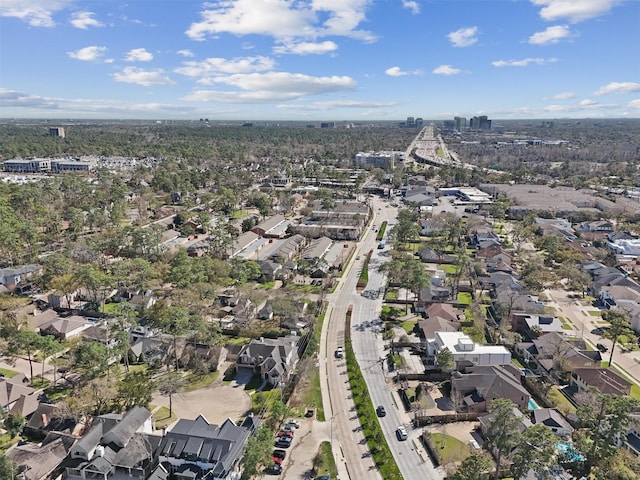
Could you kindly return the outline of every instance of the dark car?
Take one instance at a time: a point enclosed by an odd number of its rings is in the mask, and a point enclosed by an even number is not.
[[[272,456],[277,458],[284,459],[285,459],[286,455],[286,451],[285,450],[277,449],[275,451],[274,449]]]
[[[384,406],[380,405],[376,408],[376,413],[378,417],[382,417],[386,416],[386,410]]]
[[[289,448],[292,442],[292,439],[288,437],[278,437],[274,443],[274,446],[278,448]]]
[[[315,480],[331,480],[331,479],[330,475],[323,475],[315,478]]]
[[[274,464],[268,467],[264,470],[264,473],[272,475],[280,475],[282,472],[282,467],[279,465],[274,463]]]
[[[603,353],[608,351],[608,347],[601,343],[597,343],[596,346],[596,347],[600,352],[604,352]]]

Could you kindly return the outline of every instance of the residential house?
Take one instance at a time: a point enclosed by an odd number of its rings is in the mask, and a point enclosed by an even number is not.
[[[420,227],[420,236],[429,236],[436,232],[440,231],[445,226],[443,222],[435,219],[425,219],[420,221],[419,225]]]
[[[500,271],[510,273],[514,270],[511,268],[512,256],[501,246],[495,245],[491,245],[478,250],[476,254],[476,258],[484,263],[487,272],[491,272]]]
[[[467,369],[466,373],[453,372],[451,379],[451,398],[456,410],[460,412],[481,413],[490,410],[492,401],[496,399],[507,399],[513,401],[520,410],[526,411],[531,394],[521,384],[521,371],[510,363],[504,365],[480,366]]]
[[[334,242],[329,238],[325,236],[314,239],[304,251],[301,255],[301,258],[307,261],[324,258],[332,246]]]
[[[563,325],[557,316],[531,314],[525,313],[513,313],[512,318],[512,330],[522,335],[526,338],[537,337],[543,334],[552,332],[563,333]]]
[[[76,425],[76,421],[72,418],[67,418],[58,415],[58,411],[59,407],[53,404],[47,403],[39,403],[36,409],[26,422],[24,429],[30,438],[44,439],[48,433],[53,432],[72,434]]]
[[[446,348],[452,353],[453,359],[458,369],[471,365],[476,366],[482,366],[505,365],[511,363],[511,355],[508,349],[501,345],[483,345],[475,344],[471,338],[466,334],[462,332],[436,332],[433,341],[428,341],[427,350],[428,355],[435,358],[441,350]]]
[[[421,261],[426,263],[447,264],[454,264],[457,260],[456,256],[444,253],[438,252],[431,248],[425,247],[420,249],[417,253]]]
[[[20,374],[10,378],[6,377],[0,377],[0,407],[5,411],[15,415],[16,414],[27,417],[37,410],[38,404],[38,395],[34,389],[28,385],[31,384],[25,374]]]
[[[260,320],[270,320],[273,318],[274,314],[273,309],[270,303],[266,302],[263,307],[259,310],[257,314],[257,318]]]
[[[41,270],[41,266],[36,264],[29,264],[16,268],[4,268],[0,269],[0,286],[3,286],[6,291],[13,292],[19,284],[27,279]]]
[[[243,470],[241,462],[246,445],[251,434],[259,425],[259,420],[250,414],[239,426],[230,419],[225,420],[220,426],[212,424],[203,416],[199,415],[195,420],[180,419],[163,437],[158,450],[159,468],[171,474],[171,478],[178,480],[240,480]]]
[[[614,231],[614,225],[612,221],[606,220],[599,220],[595,221],[589,221],[581,223],[578,227],[578,230],[582,232],[599,232],[610,233]]]
[[[452,332],[459,331],[461,324],[456,321],[452,321],[439,316],[429,316],[425,319],[419,320],[417,327],[419,333],[424,342],[427,342],[435,337],[436,332]]]
[[[66,340],[80,335],[85,330],[93,325],[85,319],[87,318],[75,315],[63,318],[59,317],[47,323],[43,324],[40,328],[40,333],[44,335],[51,335],[60,340]]]
[[[284,270],[282,264],[269,260],[263,260],[258,262],[260,268],[262,281],[269,282],[282,278]]]
[[[453,305],[445,303],[435,303],[428,306],[425,311],[427,317],[435,316],[444,318],[452,322],[458,321],[463,315],[461,312],[457,311]]]
[[[41,443],[33,443],[19,444],[5,453],[7,457],[12,463],[16,469],[16,473],[20,472],[15,478],[18,480],[46,480],[60,478],[63,471],[61,465],[67,456],[77,437],[57,432],[53,432],[47,435]]]
[[[570,384],[577,388],[578,392],[595,389],[602,393],[620,396],[629,396],[632,384],[613,370],[609,368],[579,368],[572,371],[571,380]]]
[[[66,479],[103,480],[117,479],[124,477],[136,480],[145,480],[150,474],[153,466],[155,453],[162,437],[152,434],[152,417],[150,411],[142,407],[135,407],[124,415],[118,414],[111,414],[101,415],[95,419],[89,431],[71,447],[69,455],[63,464],[66,469]]]
[[[570,438],[574,430],[574,429],[565,417],[555,408],[539,408],[531,411],[531,420],[533,425],[542,424],[548,427],[556,435],[563,438]]]
[[[568,220],[561,218],[546,219],[542,218],[536,218],[535,220],[536,224],[543,235],[554,235],[562,238],[568,241],[574,241],[576,238],[571,224]]]
[[[542,335],[529,342],[523,342],[516,344],[515,349],[527,362],[535,361],[543,370],[552,373],[557,372],[561,369],[563,371],[572,371],[579,368],[594,368],[599,367],[602,359],[599,351],[595,350],[588,350],[583,342],[570,342],[561,334],[557,332],[551,332]]]
[[[425,309],[433,303],[441,303],[446,302],[451,299],[452,292],[450,286],[440,286],[433,285],[421,288],[418,293],[418,298],[416,304],[416,309]]]
[[[253,340],[242,348],[235,363],[237,370],[249,370],[254,374],[258,374],[263,380],[273,386],[277,386],[282,382],[287,382],[292,374],[299,360],[298,344],[300,339],[297,335],[290,335],[273,339],[261,337],[260,339]]]
[[[143,336],[131,341],[131,343],[128,354],[134,357],[136,363],[156,364],[164,361],[166,355],[170,348],[171,341],[169,337],[161,336],[148,337]]]
[[[618,302],[621,300],[631,301],[636,303],[640,303],[640,288],[636,288],[626,285],[609,285],[600,287],[598,298],[601,304],[607,309],[616,307]]]
[[[522,413],[522,411],[516,407],[512,408],[513,415],[517,420],[517,428],[519,433],[523,433],[529,428],[533,425],[530,419]],[[479,420],[480,426],[481,431],[485,437],[490,431],[490,426],[494,420],[494,416],[493,412],[488,414],[477,419]]]

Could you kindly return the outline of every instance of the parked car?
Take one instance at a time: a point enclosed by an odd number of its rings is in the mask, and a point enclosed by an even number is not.
[[[282,472],[282,467],[279,465],[274,463],[274,464],[268,467],[264,470],[264,473],[272,475],[280,475]]]
[[[287,421],[287,425],[291,425],[296,429],[298,429],[300,426],[300,424],[298,420],[294,419],[291,419]]]
[[[604,352],[603,353],[608,351],[608,347],[605,345],[601,343],[597,343],[596,346],[596,347],[600,352]]]
[[[293,438],[294,434],[293,431],[281,430],[276,434],[276,437],[281,438],[285,437],[292,438]]]
[[[286,458],[286,451],[281,449],[275,449],[273,452],[272,456],[277,458],[284,459]]]
[[[285,449],[290,447],[292,442],[292,439],[288,437],[278,437],[274,443],[274,446],[280,449],[285,448]]]
[[[273,457],[272,459],[274,463],[282,467],[283,459],[278,457]]]
[[[396,434],[399,440],[402,441],[407,440],[408,436],[407,432],[404,426],[399,426],[396,431]]]
[[[382,417],[386,416],[386,410],[384,406],[383,405],[379,405],[376,409],[376,413],[378,417]]]
[[[287,423],[281,427],[281,431],[292,432],[294,432],[297,427],[295,425]]]

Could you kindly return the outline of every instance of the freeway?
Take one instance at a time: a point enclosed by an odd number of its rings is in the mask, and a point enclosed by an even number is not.
[[[382,199],[374,198],[371,203],[375,217],[359,244],[354,259],[359,255],[362,260],[351,260],[335,292],[326,297],[329,304],[321,338],[321,353],[319,359],[322,396],[327,420],[330,424],[330,435],[340,479],[356,480],[363,479],[372,480],[381,478],[368,454],[368,449],[362,434],[350,393],[344,359],[334,359],[333,353],[337,347],[344,345],[345,321],[348,308],[352,305],[352,345],[366,382],[373,405],[384,405],[388,414],[380,420],[381,426],[396,461],[405,480],[438,480],[444,477],[417,446],[416,441],[419,432],[411,430],[406,414],[396,408],[384,373],[382,360],[386,355],[381,333],[381,324],[378,320],[383,298],[367,298],[356,293],[356,284],[367,253],[372,250],[367,290],[374,291],[384,286],[385,279],[377,270],[377,266],[386,260],[387,250],[377,250],[376,234],[371,225],[379,225],[385,220],[393,224],[398,211],[389,207]],[[399,425],[406,426],[410,436],[407,441],[399,441],[394,433]]]

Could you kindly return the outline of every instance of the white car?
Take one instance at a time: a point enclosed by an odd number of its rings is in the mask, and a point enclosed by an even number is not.
[[[294,428],[297,429],[300,427],[300,424],[298,420],[294,419],[289,419],[286,425]]]
[[[342,347],[337,347],[337,348],[334,353],[335,358],[343,358],[344,354],[343,349]]]
[[[399,440],[402,441],[407,440],[408,436],[408,434],[404,426],[399,426],[396,431],[396,434]]]

